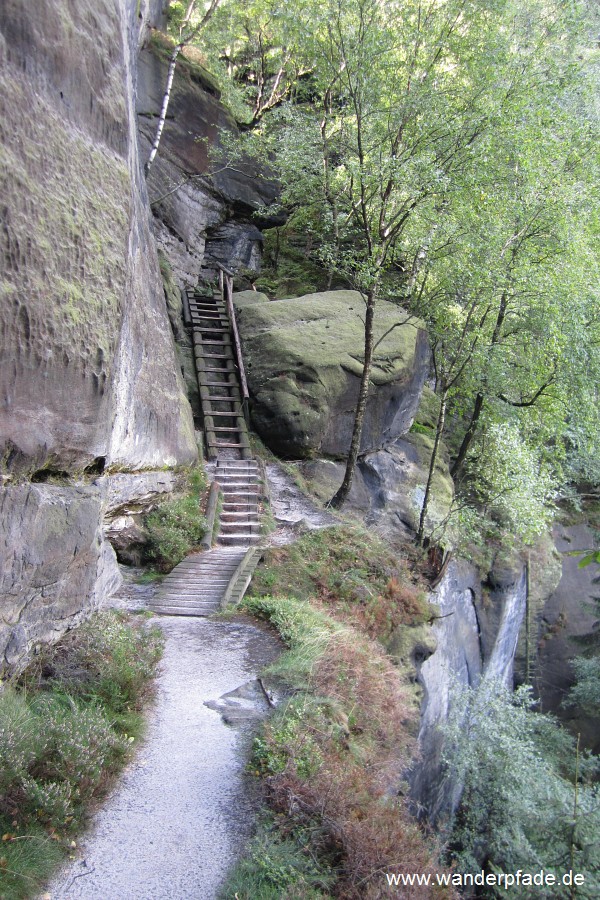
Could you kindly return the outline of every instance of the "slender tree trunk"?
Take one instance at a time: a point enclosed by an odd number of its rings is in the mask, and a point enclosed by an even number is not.
[[[479,421],[484,405],[485,398],[484,391],[479,391],[476,397],[474,408],[469,425],[462,442],[457,457],[452,466],[450,472],[453,479],[456,479],[464,464],[468,451],[477,431]],[[493,352],[495,346],[500,343],[502,328],[506,317],[508,306],[508,290],[505,289],[501,297],[498,313],[490,343],[490,352]],[[487,382],[487,377],[484,381],[484,386]]]
[[[175,70],[177,58],[184,46],[184,43],[179,43],[174,49],[170,58],[167,80],[164,96],[156,132],[154,140],[149,157],[144,167],[144,172],[147,179],[149,172],[157,153],[165,124]]]
[[[212,0],[208,9],[198,26],[183,39],[182,35],[185,28],[189,23],[196,4],[197,0],[190,0],[180,28],[180,41],[174,48],[170,57],[167,79],[160,115],[154,140],[149,157],[144,167],[144,172],[147,179],[151,167],[157,154],[165,123],[168,109],[176,65],[178,56],[183,49],[198,33],[206,24],[219,4],[220,0]]]
[[[476,397],[473,411],[470,422],[458,452],[458,454],[451,468],[450,473],[454,480],[460,472],[462,468],[472,441],[477,431],[478,424],[484,405],[484,396],[483,392],[479,392]]]
[[[375,291],[373,287],[367,294],[364,340],[364,363],[359,392],[349,453],[347,460],[345,473],[343,481],[339,489],[329,504],[336,509],[340,509],[346,500],[350,490],[359,453],[369,389],[374,340],[373,331],[375,300]]]
[[[421,511],[417,536],[417,541],[420,545],[423,543],[426,519],[430,498],[432,486],[439,449],[439,447],[444,430],[447,404],[447,389],[444,385],[441,396],[440,409],[436,429],[436,433],[430,461],[427,481],[423,503]]]

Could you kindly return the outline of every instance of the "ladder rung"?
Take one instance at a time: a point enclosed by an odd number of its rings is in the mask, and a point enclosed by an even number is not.
[[[243,416],[239,413],[235,411],[220,412],[218,411],[207,411],[204,413],[205,417],[225,417],[237,419],[243,419]]]
[[[213,431],[226,432],[239,432],[241,428],[237,427],[221,426],[216,425],[213,427]]]
[[[229,397],[212,395],[201,399],[207,402],[221,402],[234,403],[241,404],[241,399],[230,396]]]

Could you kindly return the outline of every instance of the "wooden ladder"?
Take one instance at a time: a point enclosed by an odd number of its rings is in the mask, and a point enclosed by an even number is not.
[[[185,296],[192,332],[196,372],[198,380],[206,444],[207,458],[211,460],[216,459],[222,450],[238,451],[239,459],[252,459],[247,425],[248,405],[248,394],[232,302],[230,280],[225,281],[221,272],[220,287],[211,293],[199,287],[186,289]]]

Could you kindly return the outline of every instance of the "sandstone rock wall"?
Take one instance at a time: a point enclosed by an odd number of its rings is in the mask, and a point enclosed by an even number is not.
[[[208,74],[196,63],[182,54],[179,58],[160,147],[149,176],[148,186],[158,244],[168,258],[179,286],[196,283],[203,268],[211,269],[218,261],[233,270],[248,269],[259,271],[262,235],[257,225],[268,224],[264,219],[256,219],[255,212],[273,202],[277,194],[277,186],[248,161],[225,166],[222,159],[211,157],[211,149],[218,145],[220,131],[236,132],[235,122],[219,100],[219,91]],[[167,77],[168,49],[157,36],[141,54],[139,62],[139,85],[137,105],[141,153],[147,159],[155,132]]]
[[[2,480],[0,491],[0,666],[14,667],[35,642],[55,637],[115,586],[114,554],[103,537],[102,520],[111,503],[100,486],[88,482],[106,466],[130,472],[193,462],[198,457],[192,417],[185,395],[167,315],[138,148],[135,108],[137,54],[151,24],[159,24],[163,4],[158,0],[38,0],[4,0],[0,14],[0,191],[3,226],[0,235],[0,457]],[[58,475],[57,484],[30,484],[48,479]],[[133,474],[127,489],[139,494]]]
[[[424,692],[419,739],[420,758],[412,775],[413,797],[432,823],[443,822],[455,809],[460,797],[461,785],[450,782],[445,773],[442,759],[443,745],[443,727],[448,717],[452,702],[452,693],[458,686],[475,687],[483,677],[501,681],[508,686],[512,686],[513,662],[525,610],[526,598],[526,578],[524,565],[498,573],[490,573],[490,589],[484,594],[481,588],[480,573],[464,560],[451,561],[444,578],[429,598],[439,611],[432,630],[438,648],[421,664],[419,676]]]
[[[0,40],[0,130],[4,227],[0,236],[2,283],[0,367],[0,437],[5,473],[28,472],[49,465],[67,472],[83,468],[97,457],[134,468],[193,459],[196,453],[190,413],[182,391],[168,325],[137,149],[134,107],[135,67],[139,29],[134,0],[98,0],[93,5],[70,0],[42,0],[33,7],[22,0],[9,0],[3,5]]]

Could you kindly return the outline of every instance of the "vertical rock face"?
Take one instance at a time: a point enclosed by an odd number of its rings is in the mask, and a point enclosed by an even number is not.
[[[531,647],[533,683],[544,710],[558,716],[568,724],[573,733],[580,733],[582,742],[595,753],[600,752],[600,717],[594,717],[575,706],[561,706],[574,682],[574,674],[569,662],[576,656],[590,650],[594,645],[598,627],[598,606],[600,599],[598,566],[593,564],[579,569],[579,562],[584,553],[597,545],[597,537],[592,526],[582,523],[570,526],[556,525],[553,535],[556,547],[560,554],[561,577],[560,582],[540,610],[539,621],[534,624],[535,645]]]
[[[3,228],[0,232],[0,449],[0,562],[2,577],[0,604],[0,665],[15,666],[32,643],[55,636],[114,586],[114,555],[102,537],[101,522],[107,503],[95,486],[67,483],[91,464],[96,472],[106,464],[132,471],[192,462],[197,456],[191,411],[186,400],[167,317],[146,191],[138,153],[135,102],[137,53],[149,22],[159,23],[161,0],[35,0],[4,0],[0,14],[0,190]],[[58,469],[63,483],[54,486],[22,483],[31,474],[38,480]]]
[[[150,172],[148,183],[157,241],[169,260],[179,285],[195,284],[203,267],[212,268],[217,261],[234,270],[242,268],[258,270],[262,240],[254,215],[258,209],[270,205],[277,195],[277,186],[266,178],[248,160],[229,167],[223,165],[223,160],[211,161],[210,149],[218,144],[220,131],[236,133],[236,124],[219,100],[219,91],[208,74],[190,59],[180,53],[159,151]],[[168,51],[157,38],[140,56],[138,101],[137,105],[142,153],[147,159],[155,133],[167,77]]]
[[[453,811],[459,798],[461,787],[445,779],[442,758],[443,734],[441,730],[448,717],[453,689],[457,686],[475,687],[482,677],[500,680],[507,685],[512,685],[513,662],[525,610],[526,596],[526,577],[524,568],[492,574],[489,591],[483,597],[478,570],[464,562],[451,562],[444,578],[430,599],[441,610],[433,628],[438,648],[421,666],[420,679],[425,691],[419,739],[421,757],[412,777],[413,794],[432,822],[443,820]]]
[[[195,453],[191,420],[177,373],[137,153],[132,52],[138,52],[134,1],[98,0],[92,5],[69,0],[39,0],[34,9],[22,0],[8,0],[3,5],[0,40],[0,129],[4,226],[0,239],[2,271],[0,398],[0,438],[7,472],[28,471],[50,464],[66,472],[83,467],[98,456],[133,467],[192,460]]]

